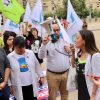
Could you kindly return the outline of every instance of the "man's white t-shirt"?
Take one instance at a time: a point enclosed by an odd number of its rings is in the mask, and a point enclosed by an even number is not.
[[[20,70],[20,74],[21,84],[23,86],[27,86],[32,84],[31,73],[29,70],[29,67],[24,56],[25,55],[20,55],[16,54],[17,61],[19,64],[19,66],[18,66]]]

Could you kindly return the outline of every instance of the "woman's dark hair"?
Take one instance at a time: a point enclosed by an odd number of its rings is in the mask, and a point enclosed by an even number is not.
[[[6,52],[9,51],[9,47],[7,43],[8,38],[11,36],[13,36],[15,38],[16,37],[16,33],[9,31],[5,31],[3,35],[4,47],[4,48]]]
[[[79,32],[82,38],[85,42],[85,48],[88,53],[92,55],[97,52],[99,52],[99,50],[96,45],[95,38],[93,32],[89,30],[80,30]],[[79,54],[81,51],[80,49]]]
[[[25,46],[25,39],[21,36],[16,36],[18,37],[14,38],[14,47],[16,47],[16,46],[20,48],[26,47]]]
[[[31,31],[32,34],[32,31],[36,31],[38,36],[38,30],[36,28],[32,28]]]

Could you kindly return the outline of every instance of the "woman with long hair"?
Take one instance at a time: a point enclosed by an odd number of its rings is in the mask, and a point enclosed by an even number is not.
[[[13,51],[14,49],[13,44],[13,40],[16,36],[16,33],[9,31],[5,31],[4,35],[3,36],[4,43],[4,47],[3,47],[7,55]]]
[[[79,50],[78,54],[77,52],[77,56],[75,59],[75,51],[73,47],[71,47],[72,51],[72,66],[75,66],[76,65],[77,76],[78,88],[78,100],[90,100],[90,97],[91,99],[93,95],[89,92],[93,90],[94,89],[90,90],[88,86],[89,85],[91,84],[87,82],[87,77],[86,75],[88,71],[88,69],[92,69],[90,68],[86,68],[89,66],[86,66],[88,62],[90,62],[92,56],[99,52],[99,50],[96,45],[94,36],[92,31],[86,30],[82,30],[78,32],[76,36],[75,43],[76,48],[80,49]],[[94,86],[90,86],[92,87],[96,89]]]
[[[40,64],[43,63],[43,59],[39,59],[38,55],[39,49],[40,47],[42,42],[42,38],[39,36],[38,35],[38,30],[36,28],[32,28],[31,32],[32,30],[32,34],[33,40],[31,38],[31,49],[34,53]]]
[[[26,39],[26,47],[27,49],[31,49],[34,53],[40,64],[43,63],[43,59],[39,59],[38,54],[38,52],[42,42],[42,38],[39,36],[38,35],[38,30],[36,28],[32,28],[31,31],[31,32],[28,36],[27,38],[29,39]]]

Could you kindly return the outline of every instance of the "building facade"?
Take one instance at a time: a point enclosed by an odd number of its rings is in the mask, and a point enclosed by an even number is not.
[[[44,13],[50,13],[51,11],[51,13],[55,12],[57,8],[62,7],[60,8],[64,7],[63,4],[63,0],[41,0],[42,2]],[[34,4],[35,6],[36,0],[29,0],[29,5],[30,3],[31,8],[33,8]],[[24,7],[26,5],[27,1],[28,0],[19,0],[19,1]]]
[[[88,8],[100,10],[100,0],[86,0],[86,4]]]

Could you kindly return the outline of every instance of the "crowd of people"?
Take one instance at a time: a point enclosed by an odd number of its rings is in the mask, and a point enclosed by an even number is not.
[[[47,66],[46,76],[48,85],[48,89],[49,93],[48,100],[56,100],[56,95],[58,90],[59,92],[60,90],[61,100],[68,100],[67,79],[68,79],[69,69],[71,65],[76,68],[77,75],[78,93],[78,100],[100,100],[100,66],[99,67],[100,52],[96,45],[95,40],[95,38],[92,31],[87,30],[87,25],[88,24],[84,23],[83,29],[79,31],[76,35],[75,41],[75,45],[74,46],[69,44],[63,40],[63,37],[61,37],[60,29],[56,21],[54,22],[53,22],[51,26],[53,30],[54,34],[45,36],[44,38],[38,36],[38,28],[32,28],[31,24],[28,30],[23,30],[23,36],[17,36],[16,33],[10,31],[6,31],[2,34],[1,32],[0,35],[0,86],[0,100],[9,100],[9,98],[10,94],[14,95],[15,99],[16,100],[37,100],[38,94],[38,90],[37,86],[38,80],[42,82],[43,85],[44,81],[44,75],[41,69],[41,64],[43,63],[43,59],[47,57],[47,61],[46,68]],[[79,49],[77,53],[75,49]]]

